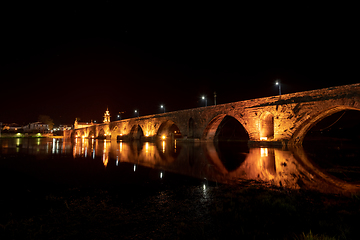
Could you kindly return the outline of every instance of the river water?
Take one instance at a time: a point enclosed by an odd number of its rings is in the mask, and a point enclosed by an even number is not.
[[[351,148],[342,147],[322,148],[310,148],[305,151],[303,147],[289,149],[264,147],[248,147],[247,143],[235,142],[197,142],[169,141],[145,142],[137,141],[131,142],[84,139],[67,140],[60,138],[9,138],[0,140],[1,165],[6,166],[13,171],[20,171],[32,176],[36,176],[42,181],[50,181],[60,183],[82,183],[95,184],[104,180],[130,182],[152,181],[158,184],[168,181],[188,181],[188,179],[196,179],[205,188],[210,183],[240,184],[244,182],[254,181],[259,184],[295,189],[309,189],[322,192],[333,193],[355,192],[359,190],[360,174],[359,152]],[[15,163],[13,159],[17,159]]]

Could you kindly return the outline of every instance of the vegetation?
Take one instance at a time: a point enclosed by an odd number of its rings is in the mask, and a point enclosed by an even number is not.
[[[54,125],[53,119],[52,119],[47,115],[39,115],[38,120],[40,122],[44,122],[42,123],[48,124],[50,130],[52,130]]]

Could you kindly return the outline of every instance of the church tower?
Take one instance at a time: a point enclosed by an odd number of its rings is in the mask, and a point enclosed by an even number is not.
[[[105,123],[109,123],[110,121],[110,114],[108,108],[107,109],[104,115],[104,119],[103,122]]]

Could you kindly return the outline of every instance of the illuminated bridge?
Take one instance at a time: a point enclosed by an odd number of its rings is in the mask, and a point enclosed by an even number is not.
[[[257,143],[291,145],[301,144],[307,132],[319,121],[337,112],[344,110],[360,110],[360,84],[352,84],[309,91],[273,96],[204,107],[144,116],[99,124],[95,124],[88,127],[64,131],[64,137],[105,138],[113,140],[121,139],[126,140],[155,140],[161,138],[179,138],[186,140],[215,141],[222,137],[221,131],[229,121],[236,122],[245,134],[246,140]]]

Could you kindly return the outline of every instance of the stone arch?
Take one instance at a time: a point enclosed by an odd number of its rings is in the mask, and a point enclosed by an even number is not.
[[[105,132],[103,128],[99,128],[101,129],[99,130],[97,138],[98,138],[102,139],[106,137]]]
[[[241,125],[244,129],[248,136],[249,136],[249,133],[245,127],[244,121],[240,118],[239,117],[225,114],[219,114],[211,119],[207,125],[203,133],[202,138],[202,139],[207,140],[214,140],[218,131],[219,125],[221,124],[225,117],[230,117],[236,119]]]
[[[139,124],[135,124],[135,126],[134,124],[130,131],[130,135],[129,136],[131,140],[141,140],[141,139],[144,135],[144,133],[140,125]]]
[[[189,131],[188,134],[189,132],[188,137],[190,138],[194,138],[194,136],[195,126],[194,128],[195,123],[193,118],[190,118],[188,123],[188,127]]]
[[[273,139],[274,137],[274,119],[273,115],[269,112],[263,112],[260,117],[259,128],[260,136],[260,140],[266,140]]]
[[[235,117],[228,115],[226,115],[222,120],[218,126],[218,127],[215,133],[214,140],[225,141],[234,141],[232,140],[241,141],[246,141],[246,143],[249,139],[249,135],[248,133],[243,126]]]
[[[307,132],[319,122],[325,118],[330,116],[331,115],[344,110],[353,110],[360,111],[360,109],[343,105],[338,105],[340,106],[333,107],[326,110],[314,113],[311,113],[305,117],[306,119],[298,126],[296,131],[293,134],[291,139],[290,144],[302,144]]]
[[[76,132],[74,131],[72,131],[70,135],[70,138],[73,139],[76,137]]]
[[[179,127],[178,126],[174,121],[170,120],[165,120],[167,121],[162,122],[158,129],[157,134],[157,136],[161,137],[165,136],[167,139],[168,137],[175,138],[181,138],[182,136],[182,134]]]
[[[90,131],[89,129],[88,138],[94,138],[95,137],[95,133],[94,130],[91,129]]]
[[[84,135],[84,131],[82,130],[77,130],[76,133],[76,137],[83,137]]]

